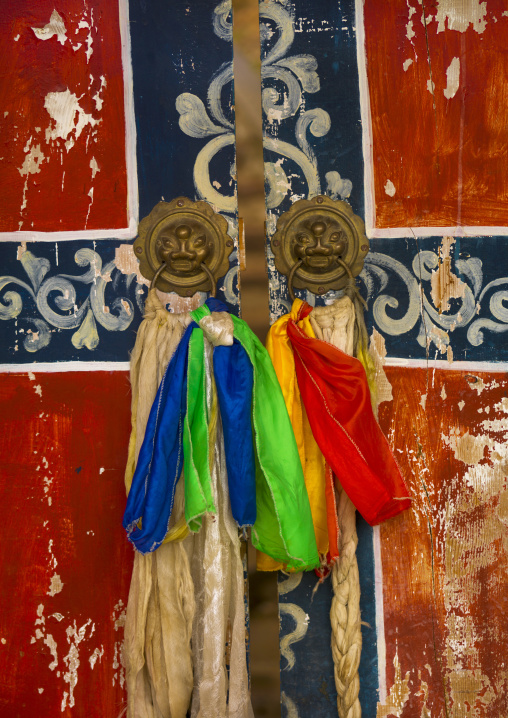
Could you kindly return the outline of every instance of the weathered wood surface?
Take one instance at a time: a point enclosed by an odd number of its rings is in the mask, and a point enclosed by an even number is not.
[[[277,217],[299,198],[322,193],[349,201],[354,211],[367,219],[371,248],[358,282],[368,303],[367,320],[374,353],[387,372],[388,381],[380,369],[381,419],[415,497],[415,507],[404,516],[360,537],[358,552],[361,570],[364,649],[360,670],[362,707],[364,716],[492,717],[506,714],[504,611],[508,594],[503,583],[506,571],[504,505],[505,378],[502,371],[508,358],[506,295],[508,273],[505,210],[506,146],[498,108],[504,107],[506,18],[501,4],[439,0],[427,8],[415,3],[342,0],[336,2],[260,2],[266,181],[268,241],[273,234]],[[301,718],[337,716],[330,651],[330,587],[321,587],[311,601],[314,578],[310,573],[280,597],[282,715]],[[271,317],[275,319],[290,308],[286,280],[276,270],[268,247]],[[275,62],[294,74],[282,79],[272,65],[277,46],[284,55]],[[333,292],[320,299],[307,292],[296,292],[311,304],[334,299]],[[499,236],[465,236],[464,224],[478,227],[473,233]],[[378,206],[380,222],[375,225],[374,206]]]
[[[481,227],[508,227],[506,156],[508,98],[506,94],[508,35],[508,19],[505,0],[491,0],[487,3],[444,0],[423,4],[414,0],[399,0],[383,3],[372,0],[358,1],[358,23],[362,24],[361,7],[364,6],[365,53],[360,49],[360,70],[368,80],[363,118],[373,149],[366,148],[365,158],[368,172],[375,176],[368,178],[367,199],[373,201],[372,226],[385,229],[384,236],[394,236],[396,228],[403,228],[406,236],[421,232],[421,228],[456,227],[459,235],[466,226],[470,234],[493,233]],[[367,104],[370,99],[370,117]]]
[[[123,478],[129,433],[130,399],[127,364],[141,317],[148,283],[139,274],[132,247],[139,217],[146,215],[158,201],[183,195],[207,200],[227,217],[231,236],[237,237],[234,162],[234,120],[230,8],[213,0],[170,3],[160,0],[94,0],[84,5],[73,0],[12,4],[2,13],[2,121],[7,124],[6,149],[0,166],[7,196],[0,211],[2,265],[0,269],[0,395],[2,402],[0,449],[2,457],[0,488],[5,515],[0,530],[0,557],[3,579],[0,606],[0,715],[11,717],[94,715],[115,718],[126,704],[121,651],[132,554],[121,524],[126,499]],[[234,251],[228,273],[218,287],[218,295],[239,311],[238,258]],[[80,109],[69,106],[51,114],[53,93],[75,94]],[[179,312],[204,299],[201,294],[187,301],[169,295],[170,306]]]
[[[508,714],[505,659],[508,654],[508,629],[505,617],[508,610],[508,494],[507,487],[508,381],[505,373],[495,373],[386,368],[394,399],[381,406],[381,420],[414,498],[412,509],[381,527],[381,564],[375,577],[382,580],[387,682],[379,687],[382,694],[376,716],[413,716],[497,718]]]
[[[1,456],[0,491],[3,510],[0,550],[2,589],[0,596],[0,714],[7,717],[36,715],[42,718],[78,715],[118,716],[125,701],[124,670],[122,664],[123,627],[133,556],[132,548],[125,539],[121,521],[125,500],[123,481],[126,445],[130,429],[128,372],[73,372],[0,374],[0,452]]]
[[[119,0],[106,3],[100,0],[83,3],[79,0],[66,0],[62,2],[21,0],[3,5],[0,22],[2,63],[0,74],[2,105],[0,124],[3,146],[0,162],[0,179],[3,189],[0,232],[69,232],[103,230],[128,230],[131,218],[134,224],[137,208],[136,177],[131,166],[128,178],[127,165],[135,160],[135,136],[129,136],[126,153],[126,126],[134,124],[130,109],[125,103],[131,88],[121,65],[129,64],[128,45],[122,58],[122,44],[128,37],[127,17],[119,21]],[[122,0],[121,4],[124,14],[128,5]],[[128,179],[132,186],[128,192]]]

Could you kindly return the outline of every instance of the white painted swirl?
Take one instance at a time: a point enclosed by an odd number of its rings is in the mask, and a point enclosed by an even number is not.
[[[300,83],[290,71],[281,67],[271,65],[261,67],[261,74],[262,80],[272,79],[280,81],[286,85],[287,93],[281,93],[273,88],[264,88],[262,92],[262,107],[269,122],[276,121],[280,122],[295,115],[299,108],[302,100],[302,96]]]
[[[316,71],[318,66],[317,61],[313,55],[294,55],[280,60],[275,64],[288,68],[298,77],[305,92],[312,93],[317,93],[320,89],[320,82],[319,77]]]
[[[56,276],[45,281],[40,288],[36,299],[37,307],[40,313],[48,323],[56,327],[64,329],[70,329],[78,327],[82,322],[89,307],[89,299],[87,298],[80,308],[77,308],[76,301],[76,291],[72,283],[67,279],[60,276]],[[53,292],[61,294],[54,299],[56,306],[62,311],[74,310],[71,314],[60,314],[54,311],[49,305],[48,301],[49,295]]]
[[[21,313],[23,306],[22,298],[19,293],[12,290],[5,292],[0,303],[0,320],[7,320],[16,318]],[[35,295],[31,287],[24,282],[12,276],[0,277],[0,292],[7,286],[10,284],[14,284],[24,289],[35,299]]]
[[[223,195],[211,184],[209,167],[212,159],[216,154],[224,148],[230,145],[234,145],[235,138],[233,133],[228,133],[211,139],[202,149],[197,156],[194,167],[194,182],[196,190],[200,199],[207,201],[220,211],[231,213],[235,213],[237,209],[236,191],[233,195]]]
[[[264,136],[263,141],[264,148],[279,154],[292,160],[299,166],[303,173],[308,187],[308,198],[311,198],[321,193],[321,189],[319,177],[317,169],[304,153],[293,145],[278,139]]]
[[[260,19],[267,19],[273,21],[276,25],[279,32],[279,39],[266,55],[262,61],[262,65],[272,64],[284,56],[292,44],[294,39],[294,33],[293,20],[289,12],[280,5],[270,2],[261,2],[259,6],[259,13]]]
[[[266,203],[267,209],[273,209],[279,206],[291,188],[288,178],[283,168],[280,164],[271,162],[265,162],[265,182],[267,182],[269,187],[269,191],[266,197]]]
[[[293,651],[290,647],[293,644],[302,640],[306,634],[308,629],[309,616],[303,610],[300,606],[292,603],[279,603],[279,613],[282,615],[286,614],[292,618],[295,622],[295,628],[292,632],[287,634],[280,638],[280,654],[287,660],[287,664],[283,670],[291,670],[295,664],[295,655]]]
[[[420,315],[420,308],[419,285],[415,278],[402,263],[389,256],[369,251],[365,259],[366,270],[370,269],[372,264],[394,273],[405,283],[408,293],[408,307],[404,315],[398,319],[387,315],[387,308],[395,309],[399,308],[399,301],[394,297],[382,294],[377,297],[373,305],[373,313],[374,321],[383,332],[392,336],[400,335],[409,331],[414,327]]]
[[[233,38],[233,29],[231,17],[232,8],[232,4],[231,0],[224,0],[214,9],[213,18],[213,26],[215,34],[222,39],[231,42]]]
[[[446,330],[450,330],[456,327],[464,327],[471,321],[475,314],[476,308],[476,303],[473,293],[468,285],[464,283],[464,295],[461,299],[461,307],[453,314],[438,312],[422,291],[422,298],[424,307],[430,318],[436,324]],[[414,258],[412,264],[412,268],[415,275],[420,277],[421,281],[431,281],[433,274],[432,270],[438,269],[439,263],[439,259],[436,253],[428,250],[421,250]]]
[[[94,316],[101,325],[109,331],[124,331],[131,323],[134,317],[134,308],[132,303],[127,299],[119,297],[115,297],[111,304],[111,308],[106,307],[105,294],[106,287],[110,279],[110,275],[116,267],[115,262],[113,261],[105,265],[103,272],[97,277],[90,290],[90,301]]]
[[[234,130],[234,122],[227,119],[222,108],[222,91],[225,85],[233,81],[233,71],[232,62],[224,64],[219,70],[213,78],[209,86],[208,93],[208,102],[211,113],[217,122],[221,123],[224,127],[218,131],[223,132],[229,130]]]
[[[308,130],[316,137],[323,137],[329,132],[331,125],[330,115],[324,110],[320,108],[316,108],[305,112],[298,118],[296,126],[295,134],[298,144],[302,150],[314,164],[316,160],[314,153],[311,148],[306,136]]]
[[[24,340],[23,344],[26,351],[33,353],[49,345],[51,338],[51,334],[49,326],[43,320],[36,318],[29,318],[27,321],[35,327],[35,331],[32,330],[28,332]]]
[[[201,99],[190,93],[182,93],[177,97],[175,105],[177,111],[180,115],[179,124],[181,130],[186,134],[192,137],[198,138],[202,138],[223,133],[227,131],[225,128],[214,124],[209,118],[203,103]]]

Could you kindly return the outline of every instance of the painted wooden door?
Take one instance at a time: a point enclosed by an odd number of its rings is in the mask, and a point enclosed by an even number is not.
[[[505,2],[335,0],[268,0],[260,4],[265,162],[268,239],[274,234],[277,217],[297,199],[322,193],[348,202],[365,220],[371,248],[358,282],[368,303],[367,321],[378,368],[379,418],[412,493],[412,509],[374,530],[357,518],[363,645],[360,669],[360,701],[364,717],[497,718],[508,714],[506,675],[508,590],[506,441],[508,437],[507,333],[508,233],[507,177],[507,71],[508,14]],[[311,574],[279,578],[282,716],[301,718],[337,716],[330,637],[331,585],[327,580],[314,592],[316,577]],[[271,319],[290,309],[286,280],[276,270],[268,248]],[[310,303],[333,300],[333,293],[320,298],[299,292]]]
[[[0,434],[1,468],[0,493],[3,509],[0,548],[2,587],[0,594],[0,714],[4,716],[118,716],[125,705],[122,639],[133,554],[120,525],[126,498],[123,481],[130,420],[128,361],[142,313],[147,283],[139,274],[131,246],[140,219],[158,202],[182,195],[205,199],[227,218],[232,236],[237,237],[232,78],[232,30],[230,4],[206,0],[172,3],[161,0],[43,0],[36,2],[4,3],[0,21],[2,32],[1,102],[2,146],[0,165],[3,193],[0,214],[0,393],[2,405]],[[238,309],[237,250],[217,294]],[[184,301],[171,294],[170,305],[180,311],[202,301],[202,295]]]

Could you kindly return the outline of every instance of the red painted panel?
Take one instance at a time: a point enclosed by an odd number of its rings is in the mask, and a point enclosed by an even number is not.
[[[394,402],[382,403],[380,417],[415,500],[413,508],[381,527],[381,534],[388,698],[377,716],[397,715],[408,718],[416,716],[498,718],[508,714],[505,658],[508,654],[508,480],[508,380],[504,374],[467,374],[463,372],[387,368],[387,376],[393,387]]]
[[[123,228],[127,226],[127,185],[125,139],[124,94],[118,0],[87,0],[68,0],[61,6],[53,0],[18,0],[14,3],[3,3],[0,19],[0,135],[2,139],[0,155],[0,181],[2,188],[0,231],[30,230],[47,231]]]
[[[508,226],[508,176],[506,172],[508,135],[508,125],[505,120],[508,114],[508,20],[505,0],[461,2],[438,0],[423,5],[415,0],[392,0],[385,2],[365,0],[366,56],[372,118],[376,228],[434,226]]]
[[[3,508],[0,547],[2,586],[0,594],[0,715],[21,718],[68,716],[118,716],[125,701],[123,668],[120,653],[133,554],[120,524],[126,499],[123,478],[129,432],[129,381],[127,372],[38,373],[35,375],[0,374],[0,450],[1,456],[0,501]]]

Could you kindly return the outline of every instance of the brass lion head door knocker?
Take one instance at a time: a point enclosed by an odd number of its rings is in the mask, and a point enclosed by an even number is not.
[[[225,275],[229,268],[229,258],[234,246],[233,240],[228,234],[228,226],[226,220],[220,215],[214,212],[206,202],[194,202],[187,198],[181,197],[169,202],[159,202],[150,213],[140,222],[138,238],[134,241],[134,250],[140,261],[140,271],[146,278],[152,280],[150,285],[166,292],[175,292],[182,296],[191,296],[198,291],[209,291],[214,297],[217,279]]]
[[[358,275],[362,270],[365,256],[369,249],[363,221],[360,217],[354,214],[350,205],[343,201],[335,201],[325,196],[319,196],[309,200],[302,200],[295,202],[289,211],[281,215],[277,223],[277,232],[272,236],[271,244],[277,270],[288,277],[288,285],[291,298],[294,300],[293,287],[307,289],[316,294],[321,295],[332,289],[337,290],[345,287],[350,279]]]

